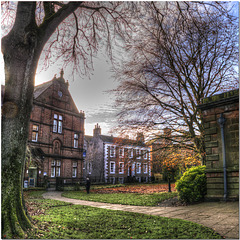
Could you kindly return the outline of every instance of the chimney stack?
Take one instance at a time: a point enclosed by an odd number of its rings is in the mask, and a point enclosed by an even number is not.
[[[166,127],[167,128],[164,128],[163,132],[164,130],[164,135],[168,137],[171,136],[171,131],[172,133],[171,129]]]
[[[144,135],[141,131],[140,133],[137,133],[137,139],[136,137],[137,142],[142,143],[144,143]]]
[[[93,129],[93,136],[96,137],[100,135],[101,135],[101,129],[99,125],[98,126],[98,122],[96,126],[95,124],[95,129]]]

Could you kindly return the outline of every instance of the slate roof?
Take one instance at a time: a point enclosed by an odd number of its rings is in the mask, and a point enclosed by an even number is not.
[[[144,143],[136,141],[138,140],[127,139],[116,137],[105,135],[99,135],[99,137],[103,142],[108,143],[116,143],[120,145],[130,145],[146,147],[148,146]],[[94,136],[85,135],[84,137],[86,141],[91,141],[93,137]]]
[[[36,99],[38,97],[47,89],[53,84],[53,80],[52,80],[50,81],[49,81],[34,87],[34,99]]]
[[[112,143],[114,142],[114,137],[113,136],[101,135],[100,134],[100,138],[101,138],[103,142],[107,142]]]
[[[89,141],[91,141],[93,137],[94,136],[84,135],[84,140]]]

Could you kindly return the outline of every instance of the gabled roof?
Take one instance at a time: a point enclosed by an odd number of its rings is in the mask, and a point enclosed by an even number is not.
[[[147,147],[147,145],[145,143],[139,142],[136,140],[122,138],[116,137],[105,135],[98,135],[99,138],[105,143],[112,143],[125,146],[128,145],[139,146],[143,147]],[[94,138],[93,136],[85,135],[84,137],[86,141],[90,141]]]
[[[46,82],[37,86],[35,86],[34,91],[34,99],[36,99],[38,97],[47,89],[53,84],[53,80]]]
[[[111,143],[114,142],[114,137],[113,136],[101,135],[99,136],[103,142],[107,142]]]
[[[94,136],[84,135],[84,140],[89,141],[91,141],[93,137]]]

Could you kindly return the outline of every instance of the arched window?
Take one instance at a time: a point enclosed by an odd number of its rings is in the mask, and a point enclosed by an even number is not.
[[[60,154],[60,142],[57,140],[56,139],[53,143],[53,153],[56,154]]]

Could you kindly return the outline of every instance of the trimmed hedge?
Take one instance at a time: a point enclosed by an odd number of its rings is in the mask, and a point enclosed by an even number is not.
[[[198,167],[193,167],[187,170],[183,175],[176,183],[176,188],[178,192],[180,200],[189,203],[201,201],[203,199],[207,192],[206,179],[206,166],[196,166]]]

